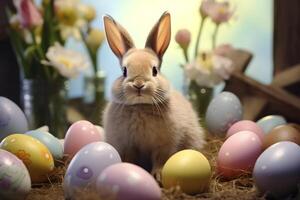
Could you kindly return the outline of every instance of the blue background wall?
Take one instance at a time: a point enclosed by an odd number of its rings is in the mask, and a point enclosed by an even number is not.
[[[134,39],[137,47],[143,47],[148,33],[156,21],[164,11],[168,10],[171,14],[172,18],[172,40],[168,50],[165,55],[162,70],[164,74],[168,77],[176,88],[181,90],[182,86],[182,71],[178,65],[184,62],[182,54],[174,40],[174,36],[178,29],[183,28],[189,29],[192,33],[192,50],[194,44],[200,18],[198,12],[201,1],[197,0],[101,0],[82,0],[82,1],[95,7],[97,11],[97,18],[92,25],[103,30],[102,16],[106,13],[111,15],[121,24],[126,28]],[[245,1],[231,0],[232,4],[236,7],[236,13],[234,18],[227,24],[221,26],[217,42],[218,44],[225,43],[229,43],[238,48],[242,48],[250,51],[255,55],[246,73],[257,80],[264,83],[270,83],[272,79],[272,60],[273,8],[273,1],[269,0],[259,0]],[[110,88],[113,81],[121,72],[119,71],[117,59],[110,50],[106,42],[99,51],[99,67],[104,70],[107,76],[106,87],[106,97],[110,96]],[[70,97],[82,96],[83,92],[83,75],[78,78],[70,81]],[[211,35],[215,26],[211,23],[207,23],[204,32],[205,32],[201,40],[201,48],[209,50],[211,45]],[[73,40],[69,40],[68,46],[82,52],[86,52],[81,44]]]

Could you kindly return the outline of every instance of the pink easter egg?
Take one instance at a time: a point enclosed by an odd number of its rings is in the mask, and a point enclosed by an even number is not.
[[[254,133],[250,131],[241,131],[231,136],[224,142],[219,151],[217,161],[217,169],[218,173],[222,175],[223,177],[230,178],[238,176],[246,172],[251,172],[255,164],[256,160],[262,152],[262,143],[259,137]]]
[[[160,188],[158,184],[153,177],[146,171],[140,167],[133,164],[127,163],[119,163],[110,166],[103,170],[97,180],[96,186],[100,195],[105,197],[102,199],[106,199],[105,196],[111,196],[116,197],[113,199],[120,200],[157,200],[161,199],[161,192]]]
[[[70,126],[65,136],[64,143],[64,154],[68,155],[72,158],[82,147],[93,142],[97,142],[102,140],[101,134],[97,128],[91,123],[88,121],[82,120],[74,123]]]
[[[261,140],[263,142],[264,137],[264,133],[262,129],[254,122],[249,120],[243,120],[235,123],[231,126],[227,132],[226,138],[228,138],[234,134],[241,131],[250,131],[256,134]]]

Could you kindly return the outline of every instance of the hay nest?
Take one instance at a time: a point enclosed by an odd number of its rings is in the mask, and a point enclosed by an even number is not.
[[[244,200],[261,199],[265,199],[259,195],[253,184],[252,178],[249,174],[245,174],[233,180],[225,180],[220,177],[215,173],[216,161],[216,157],[221,145],[224,142],[219,139],[213,138],[209,138],[207,144],[205,148],[202,152],[208,159],[212,167],[213,173],[209,188],[207,192],[192,196],[185,194],[180,191],[180,188],[162,189],[162,200],[179,200],[184,199],[188,200],[205,199],[210,199],[214,200],[219,199],[226,200],[237,199]],[[64,162],[59,164],[59,165],[53,173],[49,178],[49,183],[45,184],[41,184],[33,185],[33,188],[30,194],[28,195],[27,200],[41,200],[39,199],[48,200],[63,200],[64,198],[62,184],[64,174],[67,165],[67,161]],[[98,195],[92,192],[83,191],[75,195],[81,200],[92,200],[99,199]]]

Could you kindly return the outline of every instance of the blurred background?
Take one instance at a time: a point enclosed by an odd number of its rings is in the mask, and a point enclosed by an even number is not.
[[[20,62],[20,58],[32,54],[29,61],[36,60],[38,66],[43,59],[43,66],[54,66],[49,70],[53,82],[61,82],[65,87],[67,106],[67,114],[70,121],[91,116],[90,111],[97,107],[95,115],[100,116],[106,101],[111,100],[110,89],[113,81],[122,74],[117,58],[112,52],[103,36],[103,15],[108,14],[128,30],[134,40],[137,47],[143,48],[147,36],[150,30],[164,11],[169,11],[171,15],[172,31],[171,43],[164,57],[162,72],[172,83],[174,87],[184,93],[192,102],[199,101],[206,103],[211,99],[210,93],[214,94],[218,93],[224,89],[235,93],[241,100],[244,106],[244,118],[249,119],[256,119],[267,114],[281,114],[293,122],[299,121],[300,104],[299,99],[299,68],[300,56],[298,52],[300,45],[299,37],[300,33],[300,15],[298,11],[300,4],[297,0],[292,0],[288,2],[276,0],[230,1],[217,1],[221,6],[216,12],[227,19],[220,22],[214,21],[213,13],[207,17],[200,13],[200,6],[207,1],[195,0],[143,0],[68,0],[44,1],[18,0],[14,1],[2,0],[0,6],[0,96],[5,96],[20,105],[31,116],[34,104],[26,108],[26,99],[34,99],[34,89],[28,86],[26,74],[23,70],[24,62]],[[19,14],[22,9],[18,7],[18,2],[27,2],[35,14],[29,17],[42,15],[43,21],[39,26],[35,27],[31,42],[24,42],[26,48],[16,53],[16,42],[13,35],[14,31],[22,32],[21,36],[33,34],[32,27],[26,27],[21,23],[18,28],[14,29],[14,13],[18,14],[17,18],[22,22],[26,17]],[[199,80],[186,76],[189,72],[186,66],[197,62],[205,66],[207,54],[211,58],[210,62],[219,62],[225,71],[215,71],[220,77],[211,85],[201,85]],[[63,55],[65,48],[77,52],[73,57],[87,57],[87,62],[77,59],[63,60],[64,64],[72,65],[77,60],[83,64],[77,68],[87,65],[84,71],[74,75],[69,72],[62,73],[60,65],[55,66],[55,57]],[[193,57],[200,23],[204,24],[200,41],[199,51],[194,61],[186,62],[182,49],[186,52],[188,57]],[[70,6],[78,6],[79,1],[86,13],[83,17],[86,23],[84,27],[80,25],[76,15]],[[189,42],[189,49],[185,49],[175,37],[183,29],[188,30]],[[78,26],[77,35],[80,39],[70,36],[66,37],[62,34],[74,20]],[[99,41],[99,45],[93,51],[93,43],[101,38],[96,33],[91,43],[89,38],[93,29],[97,29],[103,40]],[[218,58],[214,58],[214,52],[217,46],[226,47]],[[39,30],[41,33],[35,46],[33,37]],[[53,56],[49,58],[48,51],[53,47]],[[102,117],[97,117],[91,121],[100,122]],[[218,26],[214,47],[212,41],[216,31]],[[43,53],[34,48],[40,44]],[[198,84],[195,89],[191,88],[193,81]],[[220,56],[229,57],[229,62],[223,60]],[[62,46],[54,48],[55,40]],[[60,32],[50,29],[57,26]],[[50,94],[53,88],[44,90]],[[208,66],[210,70],[214,71],[214,66]],[[196,95],[196,99],[191,95],[191,91]],[[226,68],[226,62],[232,64]],[[200,116],[204,111],[199,109]],[[42,79],[37,71],[39,79]],[[45,30],[50,31],[47,35]],[[40,54],[41,58],[37,59]]]

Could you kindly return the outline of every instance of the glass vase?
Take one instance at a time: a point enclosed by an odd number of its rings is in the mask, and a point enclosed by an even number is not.
[[[194,109],[197,113],[200,118],[200,122],[203,123],[203,119],[205,118],[206,111],[209,104],[212,98],[213,94],[213,88],[210,87],[200,86],[194,81],[190,81],[188,89],[188,95],[189,99],[192,104]]]
[[[95,124],[102,124],[102,114],[106,103],[105,96],[105,82],[106,78],[105,74],[101,71],[92,76],[88,77],[85,77],[84,84],[84,103],[90,107],[92,108],[90,113],[87,117],[89,121]]]
[[[57,80],[52,82],[48,82],[44,80],[26,79],[22,80],[21,101],[23,105],[23,109],[26,116],[28,120],[30,129],[35,129],[45,125],[49,126],[49,132],[59,138],[63,138],[66,131],[68,125],[67,122],[66,111],[67,95],[66,82],[63,80]]]

